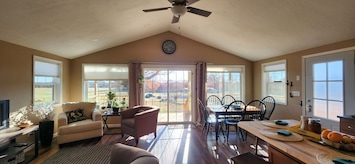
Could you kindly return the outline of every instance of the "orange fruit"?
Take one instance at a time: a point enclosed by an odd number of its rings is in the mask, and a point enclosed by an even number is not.
[[[326,129],[321,132],[321,136],[324,138],[327,138],[328,134],[333,131],[330,131],[332,130]]]
[[[338,142],[342,141],[343,137],[341,133],[337,132],[333,132],[335,131],[331,132],[327,135],[327,137],[328,139],[333,142]]]

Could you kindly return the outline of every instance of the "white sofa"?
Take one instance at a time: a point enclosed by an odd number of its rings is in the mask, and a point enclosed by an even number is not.
[[[100,140],[103,135],[103,131],[102,118],[100,111],[95,111],[96,103],[86,102],[71,102],[62,104],[62,108],[63,112],[58,114],[58,130],[57,141],[60,147],[65,143],[86,139],[98,137]],[[68,124],[68,120],[67,116],[65,112],[76,110],[82,109],[84,115],[86,119],[81,121],[73,122]]]

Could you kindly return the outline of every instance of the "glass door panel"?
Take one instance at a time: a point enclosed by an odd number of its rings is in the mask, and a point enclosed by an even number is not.
[[[191,88],[192,82],[192,70],[181,67],[166,68],[162,66],[152,67],[146,68],[143,66],[145,80],[144,85],[144,104],[149,105],[154,105],[160,107],[160,111],[158,117],[158,123],[177,123],[192,122],[192,110],[191,99],[192,92]]]
[[[305,58],[305,78],[306,86],[305,90],[306,94],[305,101],[306,99],[306,109],[304,114],[308,116],[317,117],[321,119],[322,127],[335,130],[339,130],[339,116],[349,113],[349,110],[353,108],[353,99],[354,95],[353,91],[354,77],[354,63],[352,62],[354,58],[354,52],[339,52],[341,53]]]

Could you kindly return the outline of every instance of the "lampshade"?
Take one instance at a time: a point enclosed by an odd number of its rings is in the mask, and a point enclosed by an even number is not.
[[[184,6],[176,5],[178,6],[173,6],[171,9],[171,10],[175,17],[176,15],[176,17],[183,16],[186,12],[187,10],[185,6]]]

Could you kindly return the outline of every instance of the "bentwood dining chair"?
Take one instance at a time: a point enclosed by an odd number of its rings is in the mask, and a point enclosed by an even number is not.
[[[257,111],[251,115],[245,115],[243,119],[244,121],[261,120],[263,119],[263,113],[265,113],[266,107],[265,103],[263,101],[259,100],[253,100],[247,104],[245,110],[253,110],[257,109]],[[255,149],[255,155],[258,155],[258,150],[259,138],[256,138]],[[247,133],[246,131],[245,140],[247,137]]]
[[[253,100],[249,102],[245,107],[246,109],[244,110],[255,111],[251,114],[248,114],[244,115],[243,119],[241,120],[243,121],[260,120],[264,119],[263,118],[262,115],[265,111],[266,107],[264,103],[260,100]]]
[[[211,126],[216,126],[217,123],[222,123],[223,120],[219,119],[217,119],[215,115],[210,113],[206,107],[199,98],[198,100],[199,108],[201,120],[201,124],[203,125],[202,134],[206,129],[206,138],[209,131],[209,129],[213,127]],[[220,127],[221,131],[224,136],[224,133],[221,125]]]
[[[221,106],[223,105],[221,99],[216,95],[210,95],[209,97],[208,95],[206,102],[207,106],[213,106],[218,107],[216,106]]]
[[[264,97],[261,101],[265,104],[266,108],[264,113],[262,115],[262,119],[269,120],[270,120],[270,118],[275,108],[275,99],[271,96],[268,96]]]
[[[233,102],[237,100],[231,95],[224,95],[221,100],[223,106],[227,107],[229,105]]]
[[[231,126],[235,126],[236,132],[237,134],[239,130],[239,129],[237,125],[239,121],[243,118],[243,114],[246,112],[244,111],[242,115],[226,115],[225,118],[225,123],[224,121],[226,128],[227,132],[226,134],[227,142],[228,142],[230,127]],[[226,107],[226,113],[227,111],[228,110],[245,110],[245,108],[246,104],[242,101],[240,100],[236,100],[232,102]],[[241,136],[244,141],[243,135],[241,135]]]

